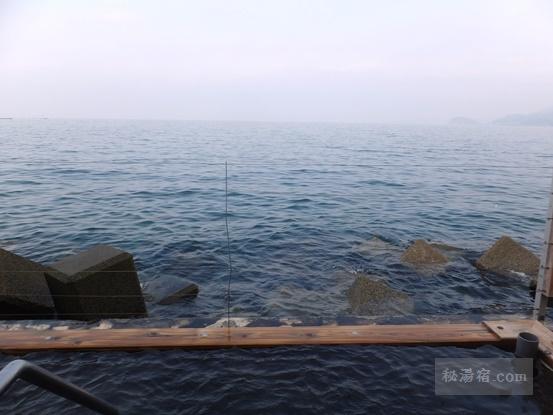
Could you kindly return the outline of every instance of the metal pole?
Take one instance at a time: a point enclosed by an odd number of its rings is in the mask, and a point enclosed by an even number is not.
[[[549,206],[546,221],[543,246],[537,282],[533,314],[533,318],[542,322],[545,318],[548,299],[553,293],[553,271],[551,262],[553,258],[553,180],[549,196]]]
[[[88,408],[101,414],[108,415],[118,415],[119,411],[114,407],[108,403],[92,395],[84,390],[37,366],[24,360],[14,360],[0,371],[0,397],[18,379],[22,379],[26,381]]]

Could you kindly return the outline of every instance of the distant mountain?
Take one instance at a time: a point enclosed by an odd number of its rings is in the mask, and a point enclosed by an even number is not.
[[[526,114],[512,114],[495,120],[492,122],[496,124],[507,125],[535,126],[553,126],[553,110],[547,110],[549,111],[544,111]]]
[[[473,119],[465,117],[453,117],[449,122],[449,124],[454,125],[475,125],[480,124],[479,122]]]

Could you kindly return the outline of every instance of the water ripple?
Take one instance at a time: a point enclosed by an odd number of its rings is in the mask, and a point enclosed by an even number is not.
[[[395,288],[408,292],[415,300],[414,314],[457,315],[497,312],[530,313],[532,303],[525,280],[499,278],[478,272],[470,263],[500,235],[509,234],[536,251],[541,243],[553,154],[552,129],[485,126],[470,129],[443,127],[328,124],[291,124],[107,121],[14,120],[0,124],[4,157],[1,166],[0,240],[9,241],[8,248],[39,261],[52,262],[66,254],[99,243],[111,243],[134,253],[142,282],[168,274],[194,280],[202,287],[198,300],[172,307],[149,306],[154,317],[208,316],[224,314],[226,270],[224,220],[224,160],[229,160],[230,229],[235,271],[232,303],[235,311],[262,316],[335,317],[349,314],[345,293],[356,272],[377,274]],[[466,248],[471,255],[454,259],[442,273],[427,279],[399,262],[399,253],[415,238],[439,241]],[[389,242],[397,254],[380,256],[354,249],[376,235]]]

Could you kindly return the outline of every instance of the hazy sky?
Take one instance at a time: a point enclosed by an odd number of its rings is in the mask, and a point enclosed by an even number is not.
[[[358,0],[201,0],[179,1],[48,1],[0,0],[0,116],[29,117],[143,118],[235,120],[403,122],[436,123],[460,115],[486,120],[513,112],[529,112],[553,107],[553,0],[458,0],[404,0],[383,1]]]

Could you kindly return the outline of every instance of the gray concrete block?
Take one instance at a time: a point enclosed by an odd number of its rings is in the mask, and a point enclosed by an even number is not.
[[[167,276],[163,276],[149,282],[145,285],[144,290],[152,301],[160,305],[170,305],[178,302],[195,298],[199,292],[199,288],[197,284],[182,278]]]
[[[55,317],[54,305],[45,277],[46,268],[42,265],[22,257],[0,248],[0,320],[7,319],[30,319],[53,318]]]
[[[476,266],[481,269],[503,275],[508,275],[513,272],[518,273],[523,273],[530,277],[537,277],[539,271],[540,261],[539,257],[514,240],[507,236],[503,236],[495,242],[493,246],[488,249],[476,262]]]
[[[99,245],[82,252],[63,259],[51,265],[49,270],[46,274],[48,284],[53,295],[54,301],[59,318],[83,320],[93,320],[105,318],[122,318],[143,317],[147,315],[145,304],[132,255],[121,250],[105,245]]]
[[[414,306],[413,301],[406,293],[393,289],[384,281],[370,275],[363,274],[359,274],[349,289],[348,288],[347,294],[351,310],[354,314],[365,315],[394,315],[412,313]]]
[[[444,264],[448,262],[448,258],[439,251],[425,241],[423,240],[415,240],[404,253],[401,258],[401,261],[417,265],[429,265]]]

